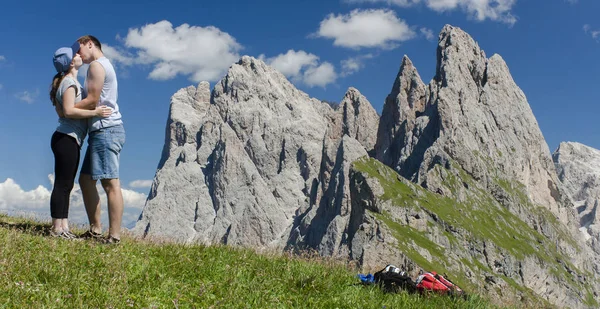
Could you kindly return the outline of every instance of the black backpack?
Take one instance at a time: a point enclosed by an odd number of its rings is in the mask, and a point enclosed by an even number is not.
[[[404,290],[410,293],[416,292],[416,285],[415,283],[406,272],[402,271],[394,266],[392,265],[387,265],[385,268],[379,271],[374,274],[374,279],[375,283],[380,285],[383,290],[387,292],[397,292],[401,290]]]

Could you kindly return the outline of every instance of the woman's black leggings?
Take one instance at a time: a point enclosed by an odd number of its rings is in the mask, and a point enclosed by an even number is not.
[[[80,148],[75,138],[71,136],[58,132],[54,132],[51,141],[51,148],[54,154],[55,160],[55,179],[50,201],[51,217],[55,219],[64,219],[68,218],[69,205],[70,199],[70,194],[73,188],[80,158]]]

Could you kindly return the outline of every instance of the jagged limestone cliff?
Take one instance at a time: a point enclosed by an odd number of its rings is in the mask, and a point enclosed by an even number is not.
[[[574,203],[576,207],[578,215],[580,229],[588,242],[595,252],[600,254],[600,218],[598,215],[598,206],[600,202],[600,150],[595,149],[579,143],[571,142],[563,142],[553,154],[553,159],[555,163],[559,177],[565,191]]]
[[[140,235],[164,237],[185,242],[221,243],[259,248],[296,249],[314,249],[323,255],[346,258],[356,262],[365,270],[377,270],[389,262],[403,267],[414,275],[423,270],[445,272],[470,292],[488,295],[502,304],[542,306],[554,305],[579,308],[598,304],[597,257],[580,238],[576,213],[560,185],[546,144],[523,93],[515,84],[502,58],[496,54],[489,59],[469,35],[457,28],[446,25],[440,34],[436,77],[426,86],[408,57],[404,58],[380,119],[368,101],[355,88],[350,88],[339,106],[334,109],[296,89],[284,76],[259,60],[244,56],[210,92],[206,83],[180,90],[172,99],[163,154],[148,200],[134,231]]]
[[[339,106],[334,109],[296,89],[284,76],[258,59],[244,57],[231,67],[226,77],[217,84],[211,94],[207,83],[180,90],[172,99],[163,153],[148,200],[134,232],[147,236],[168,237],[179,241],[213,243],[219,242],[236,245],[283,248],[301,243],[305,246],[319,247],[332,251],[338,247],[345,227],[338,222],[346,215],[338,209],[348,209],[348,169],[351,162],[367,153],[375,145],[378,116],[368,101],[356,89],[350,88]],[[337,209],[328,216],[316,216],[317,209],[323,206],[320,212],[331,207]]]
[[[464,276],[477,273],[475,282],[487,281],[490,295],[495,293],[491,287],[507,292],[502,287],[513,282],[526,288],[554,304],[573,307],[584,306],[585,300],[593,303],[597,259],[581,239],[576,230],[577,218],[571,203],[561,188],[546,144],[524,94],[514,82],[505,63],[498,54],[488,58],[471,37],[459,28],[446,25],[439,35],[436,76],[426,87],[409,59],[405,57],[391,92],[386,99],[378,133],[375,157],[403,176],[441,197],[451,197],[452,203],[434,202],[445,205],[418,215],[438,224],[416,226],[418,231],[427,235],[439,235],[434,243],[450,244],[451,265],[473,265]],[[387,227],[399,222],[410,224],[405,215],[389,212]],[[449,240],[454,238],[459,240],[469,250],[467,254]],[[426,205],[416,203],[417,209],[427,209]],[[428,205],[435,204],[430,197]],[[502,292],[495,296],[502,299]],[[515,295],[524,295],[522,290]]]

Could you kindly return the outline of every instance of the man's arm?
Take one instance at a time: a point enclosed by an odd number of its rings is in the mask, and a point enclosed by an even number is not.
[[[89,65],[86,82],[87,84],[87,97],[74,105],[76,108],[83,109],[94,110],[99,102],[101,92],[103,87],[105,76],[105,71],[101,64],[97,62],[93,62]]]
[[[74,107],[75,95],[75,87],[73,86],[67,89],[64,93],[62,98],[63,100],[63,112],[65,117],[74,119],[78,119],[89,118],[94,116],[103,117],[107,117],[113,112],[109,107],[103,106],[98,107],[93,110],[80,109]]]

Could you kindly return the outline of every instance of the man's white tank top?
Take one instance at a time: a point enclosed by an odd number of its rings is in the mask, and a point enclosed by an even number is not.
[[[94,61],[100,63],[103,67],[105,71],[105,77],[98,106],[102,106],[103,105],[112,108],[112,114],[106,118],[96,117],[88,118],[88,127],[90,132],[96,131],[103,128],[106,128],[122,124],[121,114],[117,103],[118,95],[118,84],[116,74],[114,68],[110,62],[105,56]],[[84,84],[85,92],[86,97],[88,87],[87,78]]]

